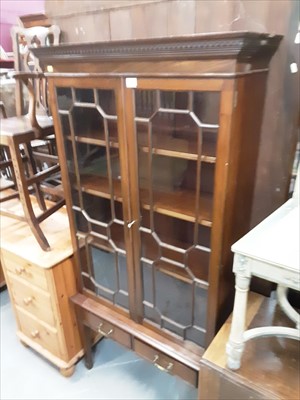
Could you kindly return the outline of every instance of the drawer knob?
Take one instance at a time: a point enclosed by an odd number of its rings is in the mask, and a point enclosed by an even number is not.
[[[31,336],[34,338],[40,337],[39,336],[39,331],[37,330],[35,330],[31,332]]]
[[[23,267],[16,267],[15,270],[16,274],[21,275],[24,271],[25,273],[25,268]]]
[[[106,337],[110,335],[112,332],[113,334],[113,329],[111,329],[107,332],[103,331],[102,329],[103,323],[100,323],[97,330],[98,330],[99,333]]]
[[[23,303],[27,306],[28,305],[33,301],[33,297],[29,296],[30,297],[27,297],[23,299]]]
[[[153,360],[153,364],[159,369],[165,372],[170,373],[172,371],[174,364],[170,362],[168,364],[166,367],[164,367],[158,363],[159,359],[159,355],[155,355]]]

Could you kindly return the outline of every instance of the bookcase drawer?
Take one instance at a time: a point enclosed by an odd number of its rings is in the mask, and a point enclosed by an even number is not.
[[[115,326],[115,325],[108,322],[104,319],[87,312],[84,312],[82,316],[83,323],[92,329],[105,337],[108,337],[116,341],[120,344],[130,349],[131,349],[131,338],[130,334]]]
[[[198,372],[167,355],[150,346],[135,338],[133,342],[133,350],[138,354],[151,362],[158,368],[173,375],[179,376],[181,378],[195,386],[197,386]]]

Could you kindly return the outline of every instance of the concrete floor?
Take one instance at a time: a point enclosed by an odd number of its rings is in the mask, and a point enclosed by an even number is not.
[[[77,364],[75,374],[69,378],[62,377],[57,369],[34,351],[21,345],[16,335],[16,325],[7,290],[3,290],[0,294],[1,317],[0,334],[0,396],[0,400],[35,399],[83,399],[166,399],[197,399],[197,389],[177,378],[160,371],[151,364],[109,339],[102,340],[96,347],[94,368],[90,370],[86,369],[82,360]]]

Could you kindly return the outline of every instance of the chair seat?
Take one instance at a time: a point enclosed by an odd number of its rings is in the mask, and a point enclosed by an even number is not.
[[[19,116],[1,119],[0,128],[0,145],[8,145],[8,141],[10,137],[17,136],[26,136],[26,140],[34,140],[36,137],[31,125],[30,120],[28,115],[23,116]],[[53,121],[51,117],[45,116],[36,116],[38,123],[42,129],[41,138],[50,135],[54,133]]]

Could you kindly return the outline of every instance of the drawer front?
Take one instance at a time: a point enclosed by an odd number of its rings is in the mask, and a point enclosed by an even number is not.
[[[127,348],[131,349],[131,335],[126,332],[112,324],[103,319],[99,317],[84,311],[82,311],[81,318],[85,325],[89,326],[92,329],[102,335],[110,338],[116,341]]]
[[[179,377],[197,387],[198,372],[176,360],[172,358],[144,343],[138,339],[134,339],[134,345],[133,347],[134,351],[142,357],[148,360],[154,364],[158,368],[173,375],[179,376]]]
[[[17,317],[19,321],[21,331],[30,339],[34,342],[50,352],[54,355],[60,357],[59,344],[58,337],[58,333],[56,329],[51,327],[47,327],[37,321],[29,315],[24,313],[19,307],[16,307],[17,313]]]
[[[46,275],[46,271],[41,268],[36,267],[30,264],[21,258],[15,256],[11,256],[9,253],[3,252],[2,255],[3,268],[28,282],[33,284],[45,290],[48,290],[48,287]]]
[[[34,286],[27,283],[27,281],[18,278],[9,272],[8,273],[10,290],[12,294],[14,301],[15,305],[20,307],[34,315],[34,316],[50,325],[55,326],[56,324],[55,313],[54,315],[50,294],[47,292],[41,290]]]

